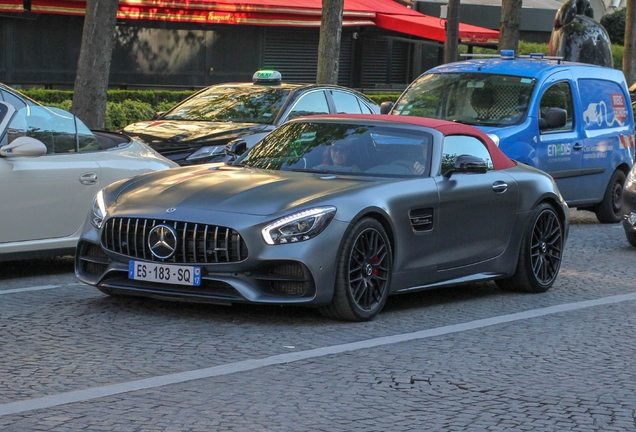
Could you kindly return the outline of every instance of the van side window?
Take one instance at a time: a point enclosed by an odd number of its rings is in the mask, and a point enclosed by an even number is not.
[[[540,104],[539,118],[543,119],[549,108],[561,108],[567,111],[565,126],[556,128],[546,128],[542,129],[541,133],[547,133],[559,131],[570,131],[574,129],[574,114],[572,94],[569,82],[564,81],[555,84],[548,88],[544,93],[541,99]]]
[[[450,169],[454,168],[455,161],[459,155],[470,155],[478,157],[482,159],[486,162],[489,171],[494,169],[491,157],[485,145],[480,141],[474,137],[461,135],[453,135],[444,137],[441,170],[442,174]]]

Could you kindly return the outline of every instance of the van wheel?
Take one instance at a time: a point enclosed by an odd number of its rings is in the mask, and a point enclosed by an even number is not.
[[[602,202],[597,205],[594,210],[598,220],[602,223],[617,223],[621,221],[621,203],[624,185],[626,178],[625,174],[622,170],[617,169],[612,176],[605,192]]]
[[[367,321],[373,319],[383,307],[387,299],[390,285],[392,270],[392,254],[389,240],[383,227],[377,220],[366,218],[355,224],[345,241],[340,251],[333,298],[331,303],[318,309],[322,315],[330,318],[354,321]]]

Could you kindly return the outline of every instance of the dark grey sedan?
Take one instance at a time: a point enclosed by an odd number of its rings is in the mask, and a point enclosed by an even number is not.
[[[236,162],[192,166],[139,176],[107,187],[97,195],[77,247],[76,274],[83,281],[110,295],[129,295],[230,304],[236,302],[315,305],[327,317],[357,321],[373,319],[391,294],[492,279],[504,290],[544,292],[553,285],[558,275],[569,226],[569,211],[550,175],[508,159],[485,134],[470,126],[435,119],[373,115],[335,115],[298,118],[278,128]]]
[[[224,153],[225,145],[240,139],[244,148],[250,148],[278,126],[290,119],[304,115],[338,113],[359,114],[380,113],[380,107],[359,91],[333,85],[325,85],[290,83],[281,82],[282,77],[278,71],[258,71],[253,78],[253,83],[235,83],[215,85],[206,88],[161,114],[154,120],[137,122],[123,129],[126,134],[141,139],[161,154],[181,165],[199,164],[228,159]]]

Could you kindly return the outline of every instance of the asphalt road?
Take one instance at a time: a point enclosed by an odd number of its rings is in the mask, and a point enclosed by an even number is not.
[[[636,431],[636,309],[636,248],[630,248],[619,225],[599,225],[590,214],[575,211],[560,277],[549,292],[537,295],[500,292],[492,282],[420,292],[390,298],[385,310],[371,323],[346,323],[327,320],[311,309],[247,306],[230,307],[161,302],[152,300],[110,298],[74,279],[71,258],[0,263],[0,431],[564,431]]]

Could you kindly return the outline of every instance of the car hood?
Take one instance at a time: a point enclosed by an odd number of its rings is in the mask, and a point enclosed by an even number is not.
[[[219,140],[224,144],[228,141],[243,136],[261,132],[273,128],[273,126],[254,123],[215,122],[197,121],[154,120],[138,122],[128,126],[123,130],[126,134],[137,137],[158,150],[164,147],[171,147],[175,145],[209,145],[211,141]]]
[[[116,200],[117,212],[147,213],[164,212],[167,208],[193,209],[265,216],[308,205],[312,205],[328,196],[333,197],[373,184],[374,180],[344,176],[255,169],[213,164],[191,167],[177,168],[135,178],[126,183],[118,185],[107,193]]]

